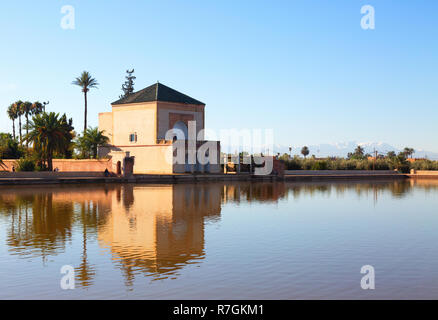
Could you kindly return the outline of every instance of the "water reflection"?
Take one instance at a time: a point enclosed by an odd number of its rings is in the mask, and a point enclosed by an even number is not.
[[[142,273],[153,276],[159,279],[164,275],[168,277],[175,275],[176,271],[187,264],[195,263],[204,257],[204,225],[207,221],[218,219],[221,209],[221,185],[173,185],[139,186],[126,185],[117,191],[107,204],[108,214],[105,223],[99,231],[99,242],[102,247],[109,248],[114,259],[125,275],[127,285],[131,285],[135,274]]]
[[[113,264],[121,270],[127,286],[132,286],[136,275],[146,275],[153,279],[174,278],[178,276],[178,271],[188,265],[200,263],[206,257],[204,232],[206,224],[220,220],[222,206],[228,203],[237,204],[244,202],[275,202],[290,198],[298,199],[302,196],[341,195],[347,192],[354,192],[357,196],[372,197],[376,203],[384,192],[398,198],[407,196],[416,188],[422,188],[426,190],[438,190],[438,182],[431,180],[399,181],[358,183],[225,183],[160,185],[114,185],[14,187],[0,187],[0,226],[6,226],[6,243],[9,253],[25,259],[38,258],[45,264],[49,256],[55,256],[65,252],[75,239],[80,242],[80,261],[75,261],[77,282],[80,286],[87,287],[93,284],[99,267],[89,261],[94,261],[89,252],[89,243],[97,242],[100,248],[109,252]]]

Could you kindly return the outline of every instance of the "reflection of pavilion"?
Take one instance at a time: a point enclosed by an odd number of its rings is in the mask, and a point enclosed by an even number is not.
[[[223,185],[223,203],[232,202],[238,202],[245,201],[250,202],[254,201],[269,202],[274,202],[286,196],[287,190],[284,183],[265,183],[243,182],[239,182],[235,183],[229,183]]]
[[[177,185],[135,186],[127,185],[122,188],[121,192],[114,193],[111,202],[111,214],[107,216],[105,224],[99,227],[98,238],[101,246],[110,248],[115,260],[119,260],[120,265],[124,271],[129,283],[136,272],[144,272],[156,275],[171,275],[177,270],[197,259],[202,259],[204,254],[204,228],[205,218],[216,218],[221,212],[221,185]]]

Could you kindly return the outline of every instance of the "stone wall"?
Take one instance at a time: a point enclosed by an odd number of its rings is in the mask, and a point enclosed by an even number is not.
[[[82,160],[70,159],[53,159],[53,168],[56,169],[57,168],[59,172],[104,172],[106,168],[112,173],[112,163],[111,159],[86,159]],[[0,171],[5,171],[12,172],[12,167],[16,167],[16,160],[12,159],[10,160],[2,160],[3,164],[0,164]]]
[[[376,171],[368,170],[285,170],[285,175],[377,175],[381,174],[382,175],[392,175],[390,174],[398,175],[399,173],[395,171],[389,170],[374,170]]]
[[[15,179],[18,178],[25,179],[23,178],[44,179],[68,178],[91,178],[104,177],[104,172],[54,172],[42,171],[38,172],[0,172],[0,179],[4,179],[11,178]]]
[[[421,176],[433,176],[438,177],[438,171],[434,171],[430,170],[431,171],[425,170],[418,170],[412,169],[410,173],[412,174],[410,175],[416,176],[414,175]]]

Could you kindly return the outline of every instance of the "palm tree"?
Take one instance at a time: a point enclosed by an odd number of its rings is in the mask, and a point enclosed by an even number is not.
[[[55,156],[57,157],[65,159],[71,159],[73,155],[74,151],[75,144],[74,144],[73,140],[76,135],[74,131],[73,123],[73,119],[72,118],[68,119],[66,115],[64,113],[63,115],[60,119],[60,121],[65,131],[70,133],[67,137],[67,139],[64,150],[55,152]]]
[[[306,146],[305,146],[301,149],[301,153],[304,157],[305,159],[306,157],[310,152],[309,153],[309,148]]]
[[[354,154],[357,156],[361,157],[363,156],[365,151],[364,148],[359,145],[358,145],[354,151]]]
[[[72,133],[70,127],[66,126],[59,114],[52,112],[48,113],[44,113],[36,115],[29,124],[30,131],[26,136],[26,141],[31,141],[33,144],[34,151],[39,151],[42,157],[42,162],[46,162],[48,170],[52,172],[53,168],[52,160],[55,152],[61,152],[65,149],[67,144],[71,141]]]
[[[85,104],[84,113],[84,135],[87,129],[87,93],[91,88],[95,88],[99,85],[96,79],[92,77],[90,73],[86,71],[83,71],[80,77],[78,77],[71,83],[73,84],[81,87],[84,94],[84,100]]]
[[[415,152],[415,150],[413,148],[405,147],[403,152],[406,156],[407,157],[413,158],[412,157],[412,156]]]
[[[45,112],[45,108],[43,104],[38,101],[37,101],[32,104],[32,115],[36,115],[41,113],[44,112]]]
[[[391,151],[387,152],[387,157],[391,159],[395,158],[396,157],[396,153],[394,151]]]
[[[23,115],[23,111],[21,106],[23,103],[20,99],[13,104],[17,114],[17,116],[19,120],[19,138],[20,145],[22,142],[22,132],[21,127],[22,129],[21,122],[21,116]]]
[[[32,103],[28,101],[26,101],[21,104],[21,106],[22,112],[26,119],[26,126],[25,124],[26,131],[26,135],[28,135],[29,117],[30,114],[32,114]],[[28,141],[26,141],[26,147],[28,147]]]
[[[12,120],[13,126],[13,137],[14,141],[16,139],[15,128],[15,121],[18,117],[17,111],[14,104],[12,104],[8,107],[7,111],[8,117]]]
[[[86,131],[84,135],[78,138],[77,145],[84,155],[87,154],[91,154],[92,158],[97,159],[97,153],[98,147],[105,144],[109,142],[109,138],[104,135],[104,131],[100,131],[97,127],[93,128],[89,127]]]

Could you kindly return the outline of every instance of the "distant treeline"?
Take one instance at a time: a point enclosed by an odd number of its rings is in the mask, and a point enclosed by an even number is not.
[[[422,160],[408,161],[408,159],[400,157],[387,157],[374,159],[365,159],[327,158],[323,159],[309,158],[305,159],[297,156],[291,158],[287,155],[284,155],[278,158],[285,163],[286,170],[374,170],[397,170],[401,172],[406,173],[412,169],[421,170],[438,170],[438,161]]]

